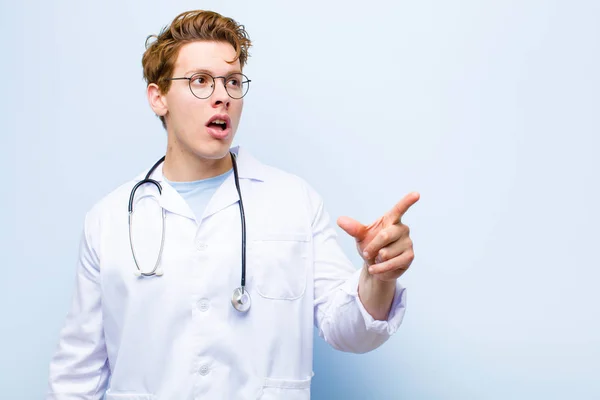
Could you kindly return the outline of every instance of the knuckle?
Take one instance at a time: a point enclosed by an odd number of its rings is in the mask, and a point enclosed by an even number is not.
[[[387,242],[389,239],[390,234],[389,233],[388,231],[382,231],[380,235],[381,239],[383,242]]]

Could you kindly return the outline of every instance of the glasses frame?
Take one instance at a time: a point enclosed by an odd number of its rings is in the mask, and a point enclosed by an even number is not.
[[[216,79],[223,79],[223,85],[227,94],[230,98],[238,100],[241,99],[248,93],[251,80],[247,76],[242,73],[233,73],[227,76],[213,76],[208,73],[204,72],[198,72],[188,77],[179,77],[167,78],[166,80],[170,81],[181,80],[188,80],[188,84],[190,91],[194,97],[204,100],[210,98],[214,92],[216,84]],[[191,86],[192,79],[198,75],[202,75],[210,77],[213,80],[212,89],[209,95],[205,97],[200,97],[195,94]],[[245,80],[241,82],[246,85],[247,83],[248,87],[244,94],[240,97],[235,97],[230,94],[228,90],[226,85],[227,79],[234,75],[241,75]]]

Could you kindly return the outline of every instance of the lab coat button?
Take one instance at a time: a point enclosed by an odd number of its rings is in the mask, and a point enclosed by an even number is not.
[[[204,365],[200,367],[199,371],[200,375],[205,376],[209,373],[209,367],[206,365]]]
[[[197,306],[200,311],[204,312],[208,310],[209,308],[209,300],[205,298],[204,298],[200,300],[199,299]]]
[[[207,250],[205,249],[209,246],[205,243],[201,243],[203,242],[197,244],[197,249],[201,251]]]

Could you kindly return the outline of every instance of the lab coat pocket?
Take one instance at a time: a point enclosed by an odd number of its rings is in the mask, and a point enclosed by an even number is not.
[[[111,393],[107,392],[106,395],[105,400],[156,400],[156,397],[152,394],[129,393]]]
[[[310,392],[311,378],[300,380],[294,380],[280,379],[266,378],[262,389],[257,400],[279,400],[283,399],[288,400],[306,400],[310,399]]]
[[[307,274],[309,265],[309,250],[310,246],[309,235],[304,233],[287,232],[281,233],[264,234],[252,241],[252,261],[249,260],[253,270],[254,280],[255,289],[263,298],[282,300],[293,300],[301,298],[304,294],[306,287]]]

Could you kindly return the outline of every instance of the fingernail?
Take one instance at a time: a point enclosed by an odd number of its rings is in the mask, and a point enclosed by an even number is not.
[[[368,271],[369,271],[370,274],[373,274],[374,270],[374,268],[373,267],[369,267]]]
[[[363,254],[364,257],[368,258],[369,256],[368,252],[366,251],[364,251]]]

